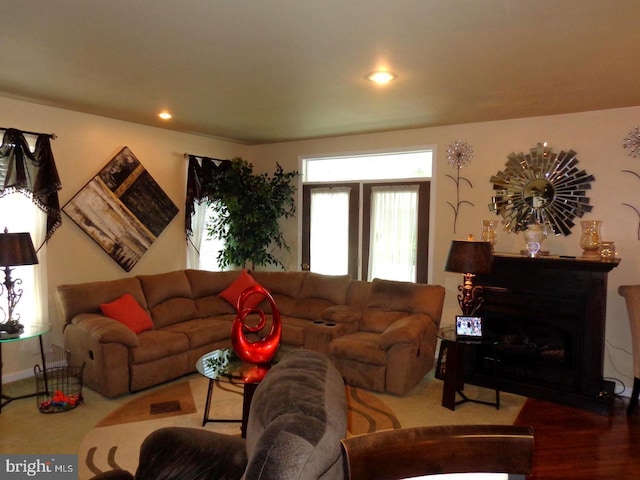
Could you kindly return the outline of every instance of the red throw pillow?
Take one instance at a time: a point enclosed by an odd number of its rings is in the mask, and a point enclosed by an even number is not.
[[[154,325],[148,314],[137,302],[131,294],[126,293],[112,302],[100,305],[100,309],[104,315],[117,321],[123,324],[137,334],[150,329],[153,329]]]
[[[239,276],[223,291],[218,295],[236,308],[238,298],[248,287],[256,285],[259,286],[261,285],[248,273],[246,269],[243,269]],[[247,300],[244,305],[245,308],[255,308],[265,297],[259,294],[252,294]]]

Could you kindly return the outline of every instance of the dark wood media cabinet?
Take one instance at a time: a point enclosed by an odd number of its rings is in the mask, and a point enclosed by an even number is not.
[[[475,284],[483,286],[485,300],[481,310],[486,334],[499,340],[500,388],[509,392],[609,414],[613,403],[613,383],[603,379],[606,315],[607,275],[621,261],[607,262],[552,256],[532,258],[521,255],[495,253],[492,274],[476,276]],[[467,382],[489,387],[493,385],[493,362],[488,361],[493,355],[476,345],[467,355]]]

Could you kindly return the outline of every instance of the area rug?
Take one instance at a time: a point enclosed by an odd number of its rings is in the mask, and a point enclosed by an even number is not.
[[[144,394],[139,394],[129,402],[116,409],[95,425],[82,441],[79,452],[79,480],[89,480],[99,473],[116,468],[121,468],[134,472],[137,466],[140,445],[147,435],[159,428],[170,426],[192,427],[240,436],[240,423],[208,423],[202,427],[203,412],[207,392],[208,380],[199,376],[194,376]],[[502,392],[500,409],[473,403],[466,403],[458,406],[452,411],[441,406],[442,382],[429,375],[406,396],[374,393],[363,389],[346,387],[348,402],[348,435],[357,435],[381,430],[430,425],[473,424],[513,424],[527,398]],[[214,389],[210,416],[219,419],[240,419],[242,410],[242,386],[219,382]],[[471,399],[493,400],[494,391],[467,385],[464,391]]]

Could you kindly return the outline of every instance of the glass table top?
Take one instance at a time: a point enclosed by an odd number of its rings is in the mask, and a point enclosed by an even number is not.
[[[0,332],[0,342],[7,343],[14,342],[36,337],[43,335],[47,333],[52,330],[51,324],[32,324],[24,326],[24,331],[16,337],[14,334],[9,335],[5,331]]]
[[[259,383],[269,370],[271,365],[277,363],[280,355],[280,351],[270,365],[257,365],[243,362],[231,348],[225,348],[212,351],[200,357],[196,363],[196,370],[202,375],[209,379],[242,384],[255,383]]]

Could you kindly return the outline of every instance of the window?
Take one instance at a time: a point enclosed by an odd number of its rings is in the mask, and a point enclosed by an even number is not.
[[[22,289],[22,296],[17,305],[14,315],[21,324],[25,325],[43,323],[42,312],[46,312],[46,282],[44,272],[44,248],[38,252],[39,265],[13,267],[12,276],[14,280],[19,279],[22,283],[16,285],[16,289]],[[38,232],[38,226],[43,224],[42,218],[43,214],[27,195],[20,193],[11,193],[0,198],[1,226],[3,231],[5,227],[10,233],[29,232],[36,250],[44,237],[44,232]],[[0,306],[4,311],[4,315],[8,314],[7,307],[6,291],[3,288]],[[4,281],[4,272],[0,273],[1,281]]]
[[[429,204],[433,150],[431,148],[401,152],[366,154],[302,159],[303,184],[302,193],[302,235],[301,254],[303,268],[319,273],[339,275],[349,273],[353,278],[366,279],[381,278],[405,281],[427,281]]]
[[[313,270],[318,273],[339,275],[348,273],[348,251],[341,246],[349,244],[349,211],[350,189],[346,187],[321,187],[310,190],[310,263],[317,267]],[[323,253],[330,250],[335,254],[327,256]],[[324,212],[334,212],[334,215],[324,215]]]
[[[13,269],[12,278],[21,282],[15,286],[16,290],[22,290],[21,296],[14,313],[14,318],[24,325],[48,323],[46,259],[46,242],[61,224],[61,214],[59,206],[58,191],[61,187],[50,144],[51,135],[25,132],[14,129],[5,129],[1,144],[0,155],[0,229],[15,233],[28,232],[37,251],[38,264],[31,266],[18,266]],[[3,292],[0,305],[4,311],[3,317],[8,314],[6,292]],[[1,275],[4,282],[4,271]]]
[[[204,222],[204,228],[203,237],[200,250],[200,256],[199,269],[214,271],[220,271],[217,261],[217,257],[224,247],[224,241],[219,238],[208,236],[209,225],[212,221],[213,216],[215,212],[212,206],[206,206],[206,216]]]
[[[416,276],[417,225],[418,201],[419,189],[418,185],[397,185],[393,186],[382,186],[372,187],[371,192],[370,250],[367,279],[382,278],[393,280],[415,280]]]
[[[187,251],[187,267],[189,268],[213,271],[220,271],[217,261],[217,256],[224,246],[224,242],[218,238],[208,236],[208,224],[211,220],[214,211],[205,199],[202,203],[194,205],[194,213],[192,218],[193,234],[189,236],[189,241]]]

